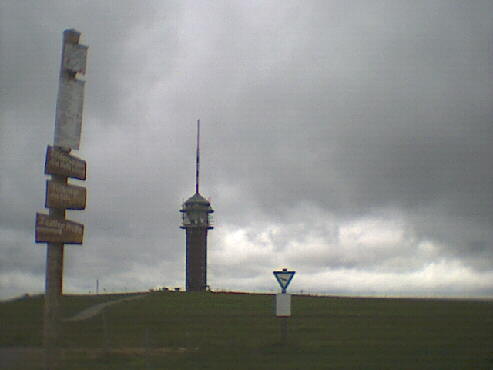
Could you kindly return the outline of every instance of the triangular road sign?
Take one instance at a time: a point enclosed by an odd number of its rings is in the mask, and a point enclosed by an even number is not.
[[[281,288],[283,293],[286,293],[286,290],[290,283],[293,277],[296,272],[294,271],[289,271],[286,269],[281,270],[283,271],[273,271],[273,273],[277,280]]]

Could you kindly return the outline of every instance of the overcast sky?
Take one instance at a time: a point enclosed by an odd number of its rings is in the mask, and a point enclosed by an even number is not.
[[[0,7],[0,298],[44,291],[45,244],[34,244],[34,214],[44,210],[46,146],[52,143],[63,30],[73,27],[82,33],[81,43],[89,45],[81,147],[75,154],[88,161],[87,210],[67,212],[69,219],[85,224],[84,244],[65,246],[64,291],[68,293],[95,291],[96,279],[106,291],[143,290],[158,286],[184,287],[185,233],[179,228],[181,203],[194,193],[195,121],[201,118],[201,193],[212,201],[216,228],[209,233],[208,282],[213,289],[264,291],[279,290],[271,271],[285,267],[298,271],[289,290],[333,294],[418,296],[493,296],[493,38],[493,1],[461,1],[348,1],[4,1]]]

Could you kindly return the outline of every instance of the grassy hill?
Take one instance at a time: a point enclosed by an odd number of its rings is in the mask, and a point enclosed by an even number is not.
[[[334,368],[395,369],[493,369],[493,302],[466,300],[382,299],[294,296],[292,300],[292,316],[289,320],[288,345],[280,344],[280,324],[273,314],[273,296],[256,294],[155,292],[141,299],[112,305],[96,316],[79,322],[65,322],[62,340],[63,352],[63,369],[326,369]],[[1,326],[0,347],[41,345],[42,313],[42,296],[0,303]],[[89,306],[120,297],[112,295],[94,296],[64,296],[62,301],[65,318]]]

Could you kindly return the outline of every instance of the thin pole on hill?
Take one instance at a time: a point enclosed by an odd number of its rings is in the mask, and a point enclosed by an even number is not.
[[[51,369],[56,368],[57,346],[59,341],[60,327],[60,302],[63,289],[63,267],[64,247],[64,243],[48,243],[47,247],[46,264],[45,290],[44,309],[44,317],[43,342],[46,349],[46,368]],[[61,220],[65,220],[65,209],[61,209],[49,208],[49,216]],[[56,183],[67,184],[67,178],[62,176],[52,175],[52,182]]]
[[[281,317],[280,320],[280,327],[281,339],[281,343],[282,345],[286,345],[287,344],[288,328],[288,318],[286,317]]]

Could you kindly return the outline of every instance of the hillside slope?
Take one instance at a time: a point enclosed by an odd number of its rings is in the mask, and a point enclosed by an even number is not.
[[[124,365],[124,369],[272,369],[389,368],[470,369],[493,368],[493,302],[462,300],[381,299],[294,296],[292,303],[293,316],[289,320],[288,345],[280,345],[280,324],[273,314],[273,296],[256,294],[196,293],[159,292],[150,294],[139,300],[132,300],[109,306],[100,314],[85,320],[65,323],[61,346],[65,349],[63,369],[117,369]],[[2,321],[0,346],[41,346],[42,297],[0,303],[0,316]],[[64,316],[68,317],[89,306],[121,297],[107,296],[63,296]]]

